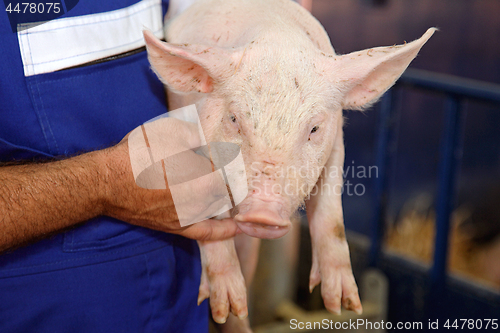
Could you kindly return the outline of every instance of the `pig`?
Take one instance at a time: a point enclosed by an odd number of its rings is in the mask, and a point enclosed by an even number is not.
[[[230,312],[242,319],[247,315],[245,278],[251,279],[255,267],[258,238],[280,238],[291,229],[290,216],[300,207],[306,207],[312,241],[313,260],[310,275],[310,291],[321,282],[321,292],[326,309],[339,314],[341,307],[361,314],[362,308],[351,266],[348,246],[345,235],[341,200],[342,172],[328,172],[334,168],[341,171],[344,161],[343,124],[342,109],[363,110],[373,104],[400,76],[435,30],[431,28],[419,39],[403,45],[373,48],[344,55],[336,54],[325,31],[318,21],[299,5],[289,0],[199,0],[165,25],[166,42],[159,41],[149,30],[144,32],[149,60],[153,69],[167,88],[169,108],[173,109],[192,104],[196,105],[207,142],[230,142],[239,145],[245,161],[249,192],[233,216],[243,234],[235,247],[235,241],[199,242],[202,264],[202,273],[198,303],[209,297],[214,321],[224,323]]]

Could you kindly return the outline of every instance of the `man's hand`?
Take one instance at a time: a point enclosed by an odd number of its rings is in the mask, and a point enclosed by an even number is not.
[[[107,188],[106,199],[104,203],[104,214],[137,225],[152,229],[178,234],[190,238],[200,240],[217,240],[224,239],[234,236],[239,230],[232,219],[216,220],[206,220],[187,227],[181,227],[176,212],[170,189],[162,190],[145,189],[138,186],[133,176],[130,159],[129,144],[129,134],[119,144],[105,151],[107,171]],[[197,128],[188,123],[171,118],[160,119],[165,140],[161,145],[168,146],[170,151],[186,151],[182,165],[166,167],[172,172],[174,168],[179,169],[177,174],[179,178],[192,179],[198,178],[197,171],[211,168],[210,161],[206,158],[189,151],[189,146],[196,146],[200,144],[196,138],[195,132]],[[203,181],[197,182],[196,187],[186,193],[184,202],[175,202],[179,204],[190,205],[194,216],[203,216],[204,212],[209,211],[210,205],[226,194],[225,182],[216,174],[205,176]],[[150,134],[149,140],[154,141]],[[188,168],[194,165],[198,168]]]
[[[154,190],[141,188],[135,182],[132,172],[127,137],[114,147],[55,162],[0,167],[0,251],[21,245],[27,242],[42,238],[97,216],[106,215],[143,227],[181,235],[190,238],[200,240],[217,240],[229,238],[238,233],[238,228],[232,219],[220,220],[208,220],[186,227],[181,227],[176,214],[170,190]],[[196,194],[205,199],[210,194],[216,200],[221,189],[216,180],[198,184]],[[207,159],[193,153],[197,163],[209,163]],[[207,207],[192,207],[197,212],[201,214]]]

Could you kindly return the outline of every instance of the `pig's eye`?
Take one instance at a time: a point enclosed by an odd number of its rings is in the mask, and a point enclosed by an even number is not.
[[[315,126],[311,129],[311,130],[308,140],[309,141],[311,140],[311,136],[319,130],[319,126],[317,125]]]

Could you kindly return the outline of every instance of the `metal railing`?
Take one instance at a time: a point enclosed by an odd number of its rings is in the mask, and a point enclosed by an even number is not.
[[[429,274],[430,294],[438,294],[446,284],[446,272],[448,252],[448,239],[450,224],[450,216],[453,210],[456,197],[459,166],[462,158],[463,138],[465,119],[465,109],[462,102],[467,99],[491,102],[500,107],[500,85],[415,69],[408,69],[399,80],[395,86],[399,89],[422,89],[443,94],[445,99],[445,110],[444,127],[441,142],[439,159],[438,180],[438,189],[436,201],[436,229],[433,264]],[[380,258],[383,239],[388,198],[388,166],[394,152],[390,150],[388,146],[394,134],[397,123],[397,110],[393,107],[394,101],[394,94],[391,88],[383,97],[380,106],[380,117],[376,153],[376,164],[379,169],[379,178],[375,178],[374,191],[374,213],[371,225],[371,246],[369,254],[370,265],[377,266]]]

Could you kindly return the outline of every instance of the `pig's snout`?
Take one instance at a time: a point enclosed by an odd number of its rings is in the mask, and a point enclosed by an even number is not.
[[[239,212],[234,219],[237,223],[239,228],[246,234],[253,237],[273,239],[282,237],[289,231],[291,224],[288,213],[285,209],[283,204],[276,200],[265,198],[259,198],[252,196],[248,196],[239,206]]]

